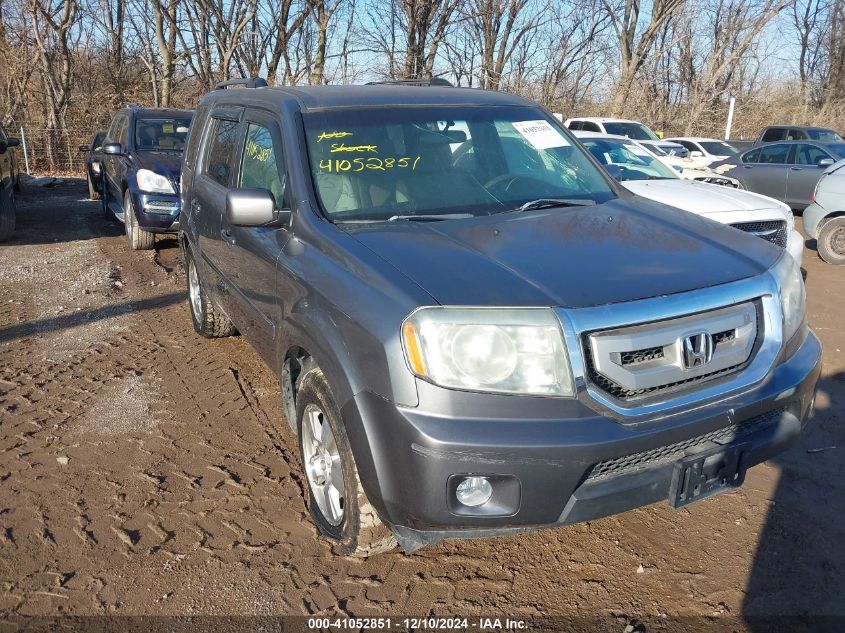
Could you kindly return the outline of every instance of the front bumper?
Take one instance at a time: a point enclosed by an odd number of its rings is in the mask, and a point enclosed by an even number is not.
[[[811,203],[804,211],[802,216],[803,228],[811,238],[818,239],[818,229],[823,220],[829,213],[826,209],[815,203]]]
[[[179,231],[179,217],[181,208],[180,197],[176,194],[156,194],[137,191],[132,191],[131,194],[134,208],[139,227],[147,231],[157,233],[174,233]]]
[[[361,392],[344,406],[342,413],[348,429],[364,429],[363,437],[350,434],[364,488],[384,520],[391,525],[401,545],[409,550],[447,538],[467,538],[509,533],[594,519],[668,498],[675,463],[686,454],[710,446],[748,444],[745,465],[756,465],[784,449],[798,436],[810,413],[821,365],[821,345],[811,331],[793,356],[774,367],[765,380],[733,397],[702,407],[692,407],[667,419],[639,421],[635,423],[600,414],[580,401],[452,392],[448,406],[423,410],[423,403],[436,403],[443,390],[420,382],[420,408],[401,408],[371,393]],[[455,511],[453,478],[453,474],[486,476],[508,482],[495,514],[464,514]]]

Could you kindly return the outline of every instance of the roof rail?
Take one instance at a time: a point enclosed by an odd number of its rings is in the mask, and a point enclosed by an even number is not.
[[[368,82],[366,85],[397,85],[420,86],[435,86],[454,87],[452,83],[445,79],[437,77],[430,77],[432,78],[414,79],[409,79],[389,80]]]
[[[220,82],[215,85],[213,89],[216,90],[221,90],[233,86],[241,86],[245,88],[254,88],[267,87],[268,83],[265,79],[258,77],[253,77],[251,78],[238,78]]]

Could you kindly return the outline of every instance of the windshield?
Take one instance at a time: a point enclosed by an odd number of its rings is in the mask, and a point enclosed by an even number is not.
[[[135,128],[136,134],[135,138],[136,148],[142,151],[179,152],[183,151],[191,120],[191,117],[178,117],[174,118],[145,118],[137,120]]]
[[[831,143],[821,146],[825,149],[832,153],[840,159],[845,158],[845,143],[840,142],[838,143]]]
[[[324,211],[335,220],[385,220],[396,217],[433,216],[452,214],[486,215],[512,210],[543,197],[599,204],[615,196],[606,179],[582,151],[562,130],[559,124],[535,107],[458,106],[454,107],[393,107],[320,111],[303,115],[309,158],[315,188]]]
[[[828,141],[841,141],[842,137],[832,130],[826,129],[808,129],[807,133],[810,139]]]
[[[646,150],[635,143],[614,139],[592,138],[582,138],[581,142],[601,164],[606,166],[615,165],[620,169],[620,180],[624,181],[637,180],[652,180],[675,179],[679,177],[672,170]]]
[[[643,124],[635,122],[605,122],[604,125],[606,132],[613,135],[626,136],[633,139],[642,140],[659,140],[659,137],[646,126]]]
[[[719,141],[702,141],[698,143],[708,154],[720,156],[731,156],[739,154],[738,150],[728,143]]]

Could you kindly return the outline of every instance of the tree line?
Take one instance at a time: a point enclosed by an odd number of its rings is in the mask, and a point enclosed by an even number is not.
[[[354,83],[383,79],[444,77],[457,85],[506,90],[526,95],[565,115],[600,114],[636,118],[673,134],[722,135],[728,99],[737,98],[737,133],[750,135],[767,122],[822,123],[845,129],[845,0],[0,0],[0,122],[10,125],[36,121],[45,128],[49,145],[55,145],[72,130],[106,126],[114,110],[127,102],[168,107],[189,107],[218,81],[241,76],[264,76],[273,85]]]

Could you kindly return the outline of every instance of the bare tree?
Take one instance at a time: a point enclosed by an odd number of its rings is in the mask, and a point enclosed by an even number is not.
[[[480,44],[481,49],[480,72],[480,84],[481,88],[495,89],[499,88],[506,66],[523,41],[537,28],[544,16],[547,5],[528,0],[470,0],[467,10],[467,18]]]
[[[648,22],[642,20],[640,0],[603,0],[603,8],[609,17],[618,41],[619,49],[619,77],[613,100],[613,108],[620,113],[624,113],[637,74],[646,62],[656,40],[667,21],[673,18],[677,11],[683,4],[684,0],[652,0]]]

